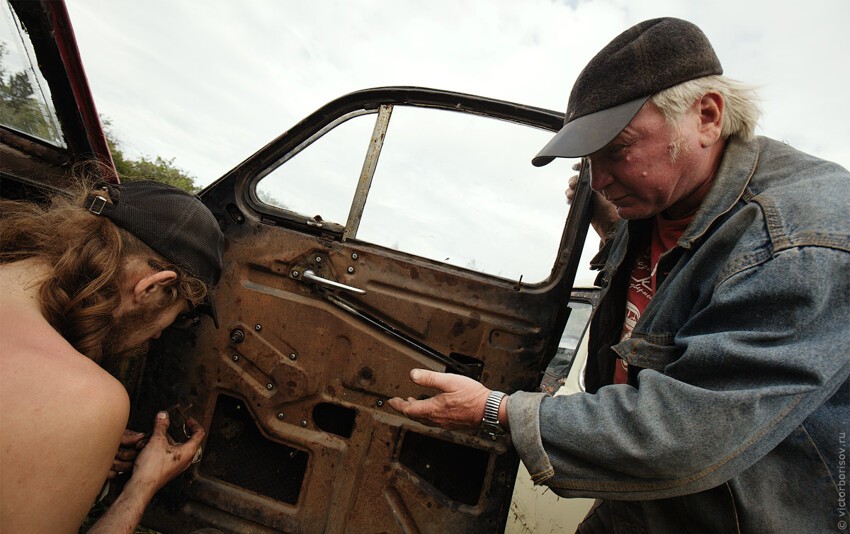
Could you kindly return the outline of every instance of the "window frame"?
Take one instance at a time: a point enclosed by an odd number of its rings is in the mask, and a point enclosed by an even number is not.
[[[415,87],[381,87],[353,92],[328,103],[279,136],[219,180],[224,181],[236,174],[243,185],[241,200],[251,215],[269,224],[277,225],[310,234],[319,235],[336,242],[356,241],[356,231],[346,230],[352,221],[359,222],[358,206],[362,209],[375,168],[364,150],[364,164],[357,190],[353,198],[348,220],[345,226],[327,221],[318,221],[306,215],[270,205],[260,200],[256,192],[258,182],[334,128],[355,117],[370,114],[378,115],[369,150],[373,150],[376,139],[386,132],[387,121],[382,125],[380,115],[382,106],[391,109],[399,105],[443,110],[477,115],[557,133],[563,124],[563,113],[525,105],[448,91]],[[582,224],[581,213],[573,214],[571,210],[563,229],[557,256],[547,279],[530,283],[514,280],[517,287],[543,287],[567,264],[568,252],[575,246],[565,244],[564,240],[574,233],[573,226]],[[476,271],[469,271],[493,279],[498,277]]]

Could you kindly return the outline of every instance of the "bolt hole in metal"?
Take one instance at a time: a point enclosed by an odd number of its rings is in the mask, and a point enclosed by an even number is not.
[[[358,376],[358,383],[363,387],[375,385],[376,381],[372,369],[368,367],[364,367],[359,370]]]
[[[346,407],[331,403],[320,403],[315,406],[312,415],[312,419],[318,429],[345,438],[349,438],[353,432],[357,411],[351,408]],[[306,426],[306,421],[302,421],[302,426]]]

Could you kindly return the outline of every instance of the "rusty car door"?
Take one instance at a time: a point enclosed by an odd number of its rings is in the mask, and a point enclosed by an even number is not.
[[[143,523],[164,532],[188,532],[208,526],[227,532],[496,532],[504,529],[519,461],[507,438],[492,440],[472,431],[449,431],[420,424],[392,411],[385,401],[395,396],[424,398],[435,392],[413,385],[407,376],[413,367],[464,374],[502,391],[534,390],[555,351],[569,311],[566,305],[587,228],[587,184],[581,184],[577,206],[569,210],[562,196],[569,170],[562,166],[560,179],[543,176],[528,163],[534,153],[514,130],[534,131],[532,145],[540,147],[563,122],[560,113],[445,91],[398,87],[359,91],[329,103],[274,140],[200,194],[219,220],[227,238],[222,279],[215,292],[219,329],[206,319],[186,330],[169,329],[142,365],[122,370],[133,395],[132,423],[144,427],[154,411],[168,405],[199,420],[207,430],[201,461],[157,496]],[[494,175],[506,167],[500,157],[516,158],[517,168],[497,198],[487,198],[497,186]],[[481,154],[446,154],[474,137],[484,143]],[[351,164],[333,139],[342,126],[354,128],[340,137],[357,154]],[[545,190],[518,207],[512,203],[546,181]],[[541,202],[557,206],[554,219],[544,217]],[[536,246],[536,233],[553,232],[546,246]],[[540,260],[523,247],[548,248]],[[529,235],[508,236],[518,226]],[[422,188],[408,199],[406,191]]]

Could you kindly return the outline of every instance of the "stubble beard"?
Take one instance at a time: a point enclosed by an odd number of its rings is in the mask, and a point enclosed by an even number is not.
[[[129,338],[134,333],[148,325],[168,307],[164,302],[160,304],[123,313],[114,319],[113,326],[107,337],[108,343],[104,349],[104,355],[109,358],[120,359],[135,358],[146,355],[150,347],[150,340],[131,346],[123,346],[122,341]]]

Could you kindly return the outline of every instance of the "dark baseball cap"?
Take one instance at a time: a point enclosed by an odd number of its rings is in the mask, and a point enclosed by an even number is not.
[[[624,129],[651,96],[663,90],[687,81],[711,75],[723,74],[722,67],[708,39],[695,24],[676,18],[659,18],[642,22],[623,32],[602,49],[587,65],[579,75],[570,94],[564,126],[537,155],[531,162],[536,166],[544,166],[557,157],[582,157],[599,150]]]
[[[118,226],[128,231],[163,257],[206,283],[210,289],[221,277],[224,237],[216,218],[197,196],[172,186],[152,181],[132,181],[119,184],[99,183],[87,199],[85,206],[92,213],[105,216]],[[205,302],[197,306],[195,310],[210,315],[218,326],[217,318],[212,301],[208,296]],[[108,195],[97,195],[105,189]]]

